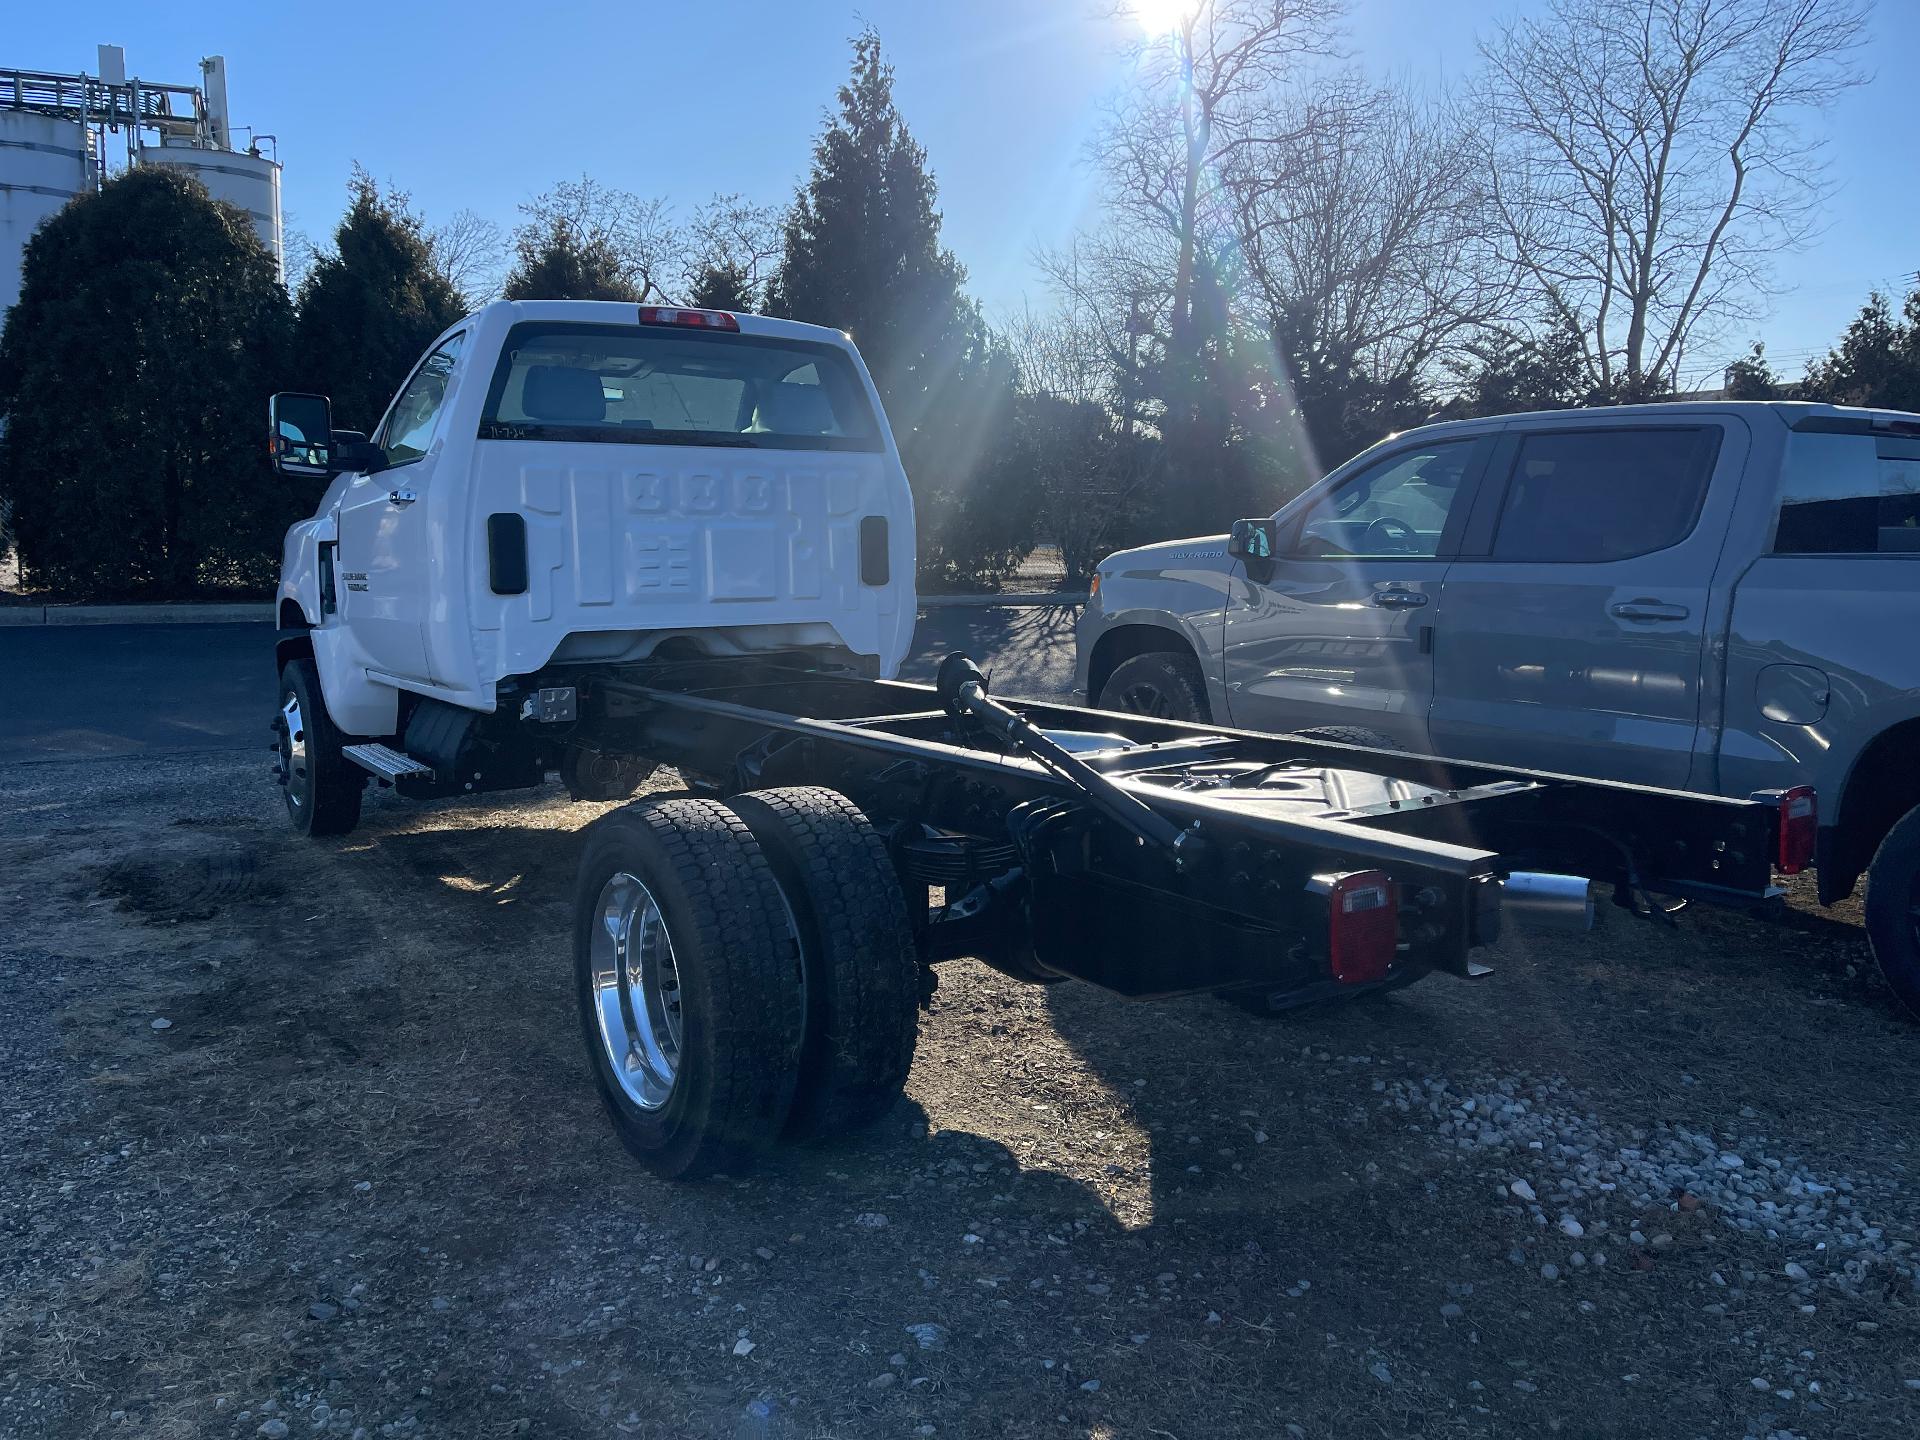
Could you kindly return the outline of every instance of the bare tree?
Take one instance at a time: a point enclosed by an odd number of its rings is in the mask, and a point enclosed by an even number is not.
[[[1237,246],[1236,280],[1244,302],[1257,303],[1267,327],[1296,365],[1361,379],[1378,387],[1424,381],[1436,363],[1504,314],[1511,301],[1513,271],[1484,240],[1485,219],[1469,125],[1456,106],[1346,72],[1270,97],[1260,109],[1270,133],[1303,137],[1296,144],[1243,146],[1223,174],[1222,205]]]
[[[478,307],[500,296],[508,252],[507,238],[498,224],[470,209],[462,209],[429,233],[428,240],[434,262],[470,307]]]
[[[292,217],[289,212],[284,223],[283,236],[283,278],[285,287],[291,295],[298,297],[309,274],[322,253],[310,235],[303,229],[291,223]]]
[[[1116,217],[1105,230],[1077,238],[1066,250],[1037,255],[1037,263],[1047,277],[1074,332],[1078,361],[1091,363],[1096,356],[1106,370],[1095,397],[1119,415],[1123,432],[1131,437],[1140,425],[1149,374],[1164,355],[1178,249],[1167,231],[1128,224],[1126,217]],[[1056,354],[1022,344],[1018,326],[1014,330],[1016,359],[1033,364],[1033,377],[1022,382],[1046,394],[1062,383]],[[1089,378],[1082,373],[1071,382],[1085,388]]]
[[[1021,390],[1013,436],[1015,461],[1028,476],[1037,495],[1037,534],[1060,547],[1069,587],[1084,584],[1096,563],[1128,535],[1146,508],[1162,465],[1159,447],[1130,433],[1109,403],[1114,362],[1092,306],[1069,297],[1054,311],[1042,314],[1026,308],[998,333],[1014,360]]]
[[[665,199],[642,197],[583,175],[578,181],[564,181],[519,207],[527,219],[515,232],[516,245],[526,239],[565,233],[590,250],[609,252],[616,260],[623,280],[644,301],[657,299],[671,303],[681,275],[684,238]]]
[[[1803,119],[1864,78],[1851,59],[1864,37],[1866,8],[1857,0],[1552,0],[1544,14],[1507,23],[1482,48],[1488,68],[1478,90],[1486,113],[1486,165],[1501,238],[1550,324],[1568,326],[1583,337],[1590,378],[1606,393],[1632,397],[1670,386],[1688,347],[1753,314],[1766,293],[1771,258],[1806,241],[1825,191],[1819,143],[1799,128]]]
[[[1114,203],[1138,219],[1162,227],[1177,243],[1169,320],[1172,343],[1182,347],[1193,317],[1196,261],[1201,247],[1202,214],[1224,168],[1239,162],[1245,148],[1299,137],[1279,136],[1266,129],[1260,99],[1312,60],[1338,54],[1347,0],[1195,0],[1178,11],[1170,33],[1145,37],[1134,58],[1140,82],[1130,97],[1115,108],[1092,153],[1115,183]]]
[[[757,301],[783,250],[782,210],[775,206],[754,204],[739,193],[716,195],[696,211],[685,235],[684,288],[692,292],[708,273],[723,271],[739,277],[742,289]]]

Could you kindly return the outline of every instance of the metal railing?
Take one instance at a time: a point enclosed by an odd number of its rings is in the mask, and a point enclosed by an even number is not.
[[[195,132],[205,124],[205,97],[197,87],[134,80],[111,84],[94,77],[0,68],[0,108],[35,112],[84,123],[151,127],[178,133]]]

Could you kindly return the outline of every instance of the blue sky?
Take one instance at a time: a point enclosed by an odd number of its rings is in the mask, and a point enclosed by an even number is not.
[[[75,12],[55,5],[11,5],[0,65],[91,73],[98,41],[126,46],[130,74],[194,84],[200,55],[225,54],[235,121],[278,135],[288,221],[320,239],[334,224],[354,160],[410,190],[429,221],[469,207],[510,226],[522,199],[585,170],[608,183],[693,204],[719,190],[784,203],[806,168],[822,115],[847,67],[846,39],[865,19],[879,30],[897,70],[896,97],[940,182],[947,241],[970,270],[972,289],[994,314],[1046,299],[1030,260],[1036,247],[1060,244],[1092,216],[1096,190],[1081,153],[1101,100],[1121,83],[1131,22],[1103,0],[707,0],[698,3],[434,3],[341,1],[322,8],[206,0],[187,7],[99,0]],[[1830,119],[1835,196],[1821,239],[1780,268],[1786,292],[1756,333],[1788,373],[1835,337],[1872,286],[1898,286],[1920,266],[1920,178],[1910,60],[1920,52],[1920,3],[1879,0],[1867,64],[1882,76],[1844,99]],[[1526,0],[1355,0],[1349,38],[1357,60],[1371,70],[1426,80],[1456,79],[1475,65],[1474,36]]]

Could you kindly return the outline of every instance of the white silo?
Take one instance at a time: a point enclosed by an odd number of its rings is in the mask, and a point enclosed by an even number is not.
[[[213,55],[202,60],[201,112],[193,135],[164,134],[157,145],[143,145],[138,152],[138,162],[173,166],[196,176],[216,199],[229,201],[248,213],[284,279],[284,236],[281,203],[281,166],[255,149],[243,152],[232,149],[224,58]]]
[[[273,160],[255,153],[199,147],[185,140],[168,139],[157,145],[142,146],[138,152],[138,163],[164,165],[185,171],[201,181],[214,198],[231,202],[249,214],[260,237],[284,275],[284,244],[281,205],[281,166]]]
[[[4,108],[10,97],[7,79],[0,75],[0,316],[18,300],[23,249],[39,225],[76,195],[95,188],[94,165],[90,130],[81,122],[25,108]]]

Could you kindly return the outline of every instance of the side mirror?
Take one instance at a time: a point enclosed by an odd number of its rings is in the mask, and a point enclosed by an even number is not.
[[[1249,564],[1250,568],[1271,561],[1277,551],[1277,526],[1272,518],[1261,517],[1237,520],[1233,523],[1227,545],[1228,554]]]
[[[335,472],[330,407],[327,396],[283,391],[272,396],[269,404],[270,454],[275,470],[283,476],[302,478],[328,478]]]

